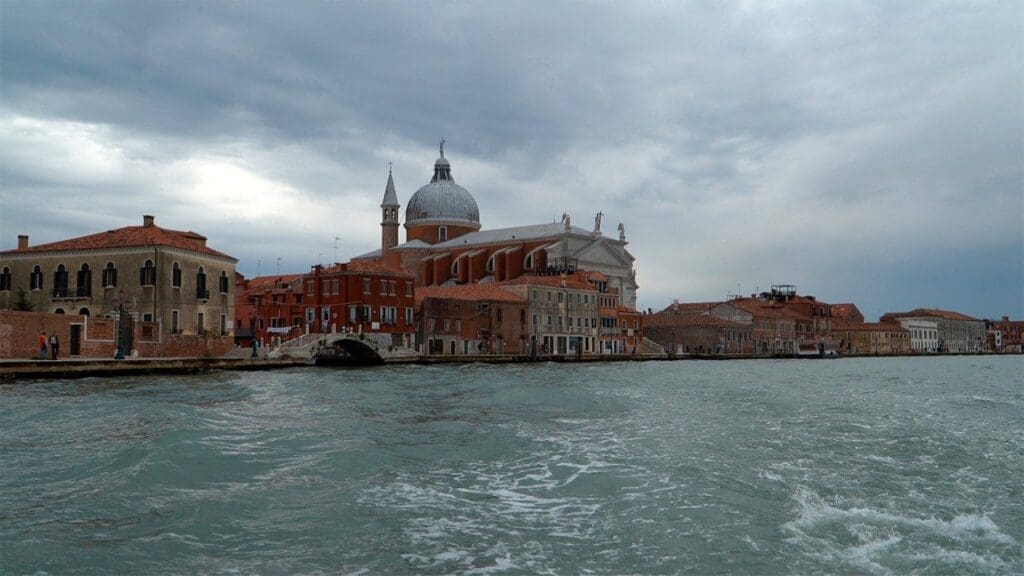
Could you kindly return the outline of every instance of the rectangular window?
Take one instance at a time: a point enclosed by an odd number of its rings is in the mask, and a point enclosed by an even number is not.
[[[393,280],[389,280],[389,294],[393,296],[397,295],[397,292],[396,287],[397,281]]]
[[[548,326],[552,326],[553,322],[553,318],[551,314],[548,314],[546,317],[546,325]]]
[[[204,315],[203,311],[197,314],[197,334],[205,334]]]
[[[171,310],[171,333],[176,334],[180,333],[179,320],[179,310]]]
[[[368,278],[363,278],[363,293],[366,294],[370,294],[371,292],[371,280]]]
[[[359,313],[358,312],[359,308],[356,306],[349,306],[349,324],[357,324],[358,320]]]
[[[546,291],[546,301],[550,303],[552,300],[552,295],[551,291]]]
[[[449,332],[450,330],[450,320],[448,319],[444,319],[443,324],[443,331],[445,332]]]
[[[557,296],[557,301],[559,304],[563,303],[564,295],[562,292],[559,292]]]
[[[455,328],[456,332],[461,332],[461,320],[456,320],[455,323]]]
[[[307,324],[312,325],[315,320],[315,309],[311,307],[306,309],[306,320]]]
[[[413,297],[413,283],[409,281],[405,281],[406,291],[406,297],[411,298]]]
[[[414,324],[414,309],[408,306],[405,310],[405,315],[406,325],[410,326]]]
[[[535,326],[539,325],[539,318],[538,314],[533,314],[532,317],[532,324]]]
[[[330,308],[325,306],[321,308],[321,320],[322,324],[321,329],[326,329],[330,321]]]
[[[323,280],[321,286],[321,295],[326,295],[330,294],[330,281],[328,280]]]
[[[315,282],[311,280],[307,282],[307,288],[306,292],[311,295],[316,293],[315,292]]]
[[[363,305],[363,317],[362,321],[365,323],[368,323],[372,321],[372,307],[368,305]]]
[[[379,281],[380,288],[379,293],[381,295],[387,295],[388,290],[387,289],[387,280],[381,279]]]
[[[221,335],[225,335],[227,331],[227,318],[226,314],[220,314],[220,326],[219,330]]]

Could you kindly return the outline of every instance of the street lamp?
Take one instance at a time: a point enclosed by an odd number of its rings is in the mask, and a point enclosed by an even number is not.
[[[118,335],[117,346],[117,350],[115,355],[115,359],[121,360],[125,358],[124,353],[125,342],[124,341],[124,319],[125,315],[124,300],[124,292],[122,289],[115,301],[118,307],[117,318]]]

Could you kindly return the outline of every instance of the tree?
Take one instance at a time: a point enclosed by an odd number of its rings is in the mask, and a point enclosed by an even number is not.
[[[24,289],[19,287],[17,293],[15,301],[13,303],[13,309],[17,311],[33,311],[33,304],[28,299],[27,293]]]

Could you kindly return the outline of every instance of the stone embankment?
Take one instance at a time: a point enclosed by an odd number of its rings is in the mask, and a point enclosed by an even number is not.
[[[121,360],[107,359],[14,360],[0,360],[0,380],[6,382],[25,379],[58,379],[168,373],[173,374],[202,373],[217,370],[266,370],[310,365],[309,361],[285,359],[223,357],[204,358],[129,358]]]

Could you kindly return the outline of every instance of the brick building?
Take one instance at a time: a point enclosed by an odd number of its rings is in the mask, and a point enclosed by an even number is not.
[[[434,355],[513,354],[529,354],[527,298],[490,283],[459,286],[438,286],[421,288],[416,291],[417,307],[419,311],[420,341],[424,343],[424,353]]]
[[[847,322],[836,322],[833,327],[833,336],[836,342],[836,349],[843,354],[860,354],[877,355],[904,354],[912,352],[911,332],[895,322],[881,323]]]
[[[741,354],[753,352],[753,326],[749,324],[731,320],[710,314],[710,309],[719,303],[697,303],[692,305],[676,305],[660,312],[646,317],[644,323],[646,336],[674,354],[714,355],[719,354]]]
[[[226,352],[233,344],[235,258],[206,246],[206,238],[194,232],[177,231],[156,226],[153,217],[146,215],[141,226],[130,226],[90,235],[30,247],[28,236],[19,236],[17,248],[0,252],[0,309],[27,308],[37,312],[95,317],[118,317],[123,306],[125,334],[135,334],[132,324],[146,324],[162,347],[134,348],[141,355],[178,355],[180,350],[200,349],[215,354]]]
[[[353,260],[349,262],[325,267],[317,265],[301,279],[305,289],[303,304],[305,308],[305,321],[313,332],[349,331],[363,333],[374,333],[391,336],[393,345],[416,348],[415,285],[413,276],[382,261],[364,260]]]
[[[1007,316],[1003,316],[1001,320],[996,321],[986,320],[986,330],[989,347],[988,349],[995,352],[1004,353],[1021,353],[1024,349],[1024,321],[1011,321]]]

